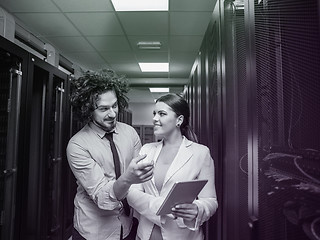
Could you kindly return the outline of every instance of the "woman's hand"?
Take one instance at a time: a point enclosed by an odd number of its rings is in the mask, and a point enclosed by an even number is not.
[[[198,208],[196,204],[192,203],[193,204],[179,204],[172,208],[172,212],[171,212],[175,218],[180,217],[187,221],[191,221],[195,220],[198,214]]]

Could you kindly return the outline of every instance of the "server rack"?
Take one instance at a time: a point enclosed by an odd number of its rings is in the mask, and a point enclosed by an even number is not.
[[[15,54],[12,53],[13,47],[6,42],[1,42],[1,46],[4,46],[0,50],[1,67],[0,71],[1,76],[0,80],[1,96],[1,108],[0,112],[1,116],[1,124],[0,122],[1,133],[0,137],[1,141],[0,166],[1,171],[0,174],[0,205],[1,211],[0,234],[1,239],[13,239],[14,232],[16,231],[16,216],[19,211],[20,195],[18,190],[20,181],[19,176],[20,168],[19,170],[18,161],[23,155],[20,148],[22,141],[21,134],[24,130],[20,119],[24,117],[24,114],[22,104],[26,93],[23,90],[25,87],[23,72],[26,72],[25,62],[27,57],[26,53],[22,51],[15,51]]]
[[[216,188],[219,205],[217,212],[204,226],[205,235],[205,239],[222,239],[223,213],[223,206],[221,205],[223,194],[223,160],[222,162],[223,145],[221,141],[222,135],[222,92],[221,83],[222,85],[222,77],[221,73],[222,69],[221,60],[222,55],[221,36],[221,23],[220,14],[221,2],[217,1],[209,24],[202,43],[199,54],[196,59],[190,75],[190,83],[186,88],[185,97],[188,101],[191,111],[191,124],[198,138],[199,142],[208,146],[214,159],[215,169]]]
[[[320,208],[319,204],[320,194],[320,131],[318,122],[320,105],[319,91],[320,63],[320,46],[319,1],[315,0],[302,1],[294,0],[274,1],[276,0],[236,0],[216,1],[216,8],[201,47],[199,56],[195,61],[186,95],[191,106],[193,122],[201,143],[207,143],[214,155],[215,162],[218,166],[217,171],[217,186],[223,190],[218,192],[219,207],[216,226],[217,233],[209,229],[207,239],[299,240],[313,240],[320,239]],[[214,141],[210,141],[203,132],[213,136]],[[210,99],[210,105],[204,104],[204,99]]]
[[[297,239],[302,240],[319,239],[320,235],[320,130],[318,122],[320,115],[320,98],[318,92],[320,88],[319,80],[320,74],[319,66],[320,60],[319,1],[306,1],[286,0],[281,2],[270,0],[255,3],[255,33],[256,57],[257,106],[258,154],[259,200],[258,204],[259,212],[259,236],[263,239]]]
[[[3,127],[14,140],[10,140],[6,143],[8,147],[3,154],[7,156],[6,160],[1,159],[1,163],[7,162],[6,168],[2,170],[5,176],[1,176],[1,184],[9,185],[8,179],[12,178],[9,183],[14,187],[1,187],[1,196],[12,196],[11,209],[8,205],[8,200],[2,200],[2,212],[4,221],[1,221],[1,239],[68,239],[71,234],[73,213],[73,199],[75,191],[75,181],[67,163],[65,152],[66,145],[71,135],[71,120],[70,107],[68,102],[69,84],[70,76],[43,60],[23,50],[5,39],[1,38],[1,52],[3,56],[1,66],[7,66],[10,61],[19,66],[18,69],[3,69],[6,75],[16,73],[18,81],[20,76],[20,87],[15,83],[11,84],[12,92],[20,93],[20,104],[5,93],[2,101],[3,105],[7,105],[15,112],[16,117],[9,119],[10,123],[7,128]],[[1,79],[1,85],[5,86],[9,79],[5,77]],[[6,121],[5,112],[1,111],[1,118]],[[15,126],[16,131],[11,131],[10,124]],[[15,153],[17,157],[7,159]],[[10,171],[8,164],[14,165]],[[12,60],[13,56],[20,60]]]

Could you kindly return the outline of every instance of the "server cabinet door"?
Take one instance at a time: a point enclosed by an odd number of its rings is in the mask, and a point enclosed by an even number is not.
[[[0,106],[0,167],[0,208],[1,212],[0,221],[0,233],[1,239],[9,240],[13,239],[14,230],[16,193],[18,144],[19,128],[19,122],[21,95],[21,86],[22,80],[21,63],[17,62],[15,57],[13,57],[9,54],[1,53],[1,59],[2,61],[0,69],[0,93],[1,97]]]
[[[223,215],[224,220],[223,225],[226,239],[231,239],[246,240],[250,239],[251,230],[249,227],[249,212],[250,198],[252,194],[249,185],[252,175],[248,168],[248,136],[247,97],[248,81],[246,77],[246,73],[247,69],[245,60],[246,56],[245,27],[244,1],[224,1],[223,8],[223,27],[222,36],[224,61],[222,82],[223,94],[223,112],[224,134],[223,140],[224,148],[224,168],[228,170],[224,172],[224,187],[223,192],[224,196]]]
[[[296,0],[286,0],[284,1],[259,1],[254,3],[255,19],[256,73],[257,82],[256,91],[257,111],[253,119],[257,124],[257,133],[256,144],[257,157],[255,161],[258,166],[257,170],[258,180],[258,215],[259,219],[257,235],[254,239],[269,240],[307,240],[320,239],[320,127],[319,123],[320,113],[320,83],[320,55],[319,0],[300,1]]]
[[[70,178],[71,173],[67,166],[65,150],[67,140],[70,136],[67,130],[69,126],[68,121],[68,115],[69,111],[65,96],[68,86],[67,75],[61,72],[57,69],[36,58],[31,56],[30,67],[28,73],[28,96],[27,101],[29,114],[25,124],[30,127],[26,133],[28,141],[27,145],[28,151],[25,177],[26,176],[25,186],[22,190],[24,195],[22,223],[20,236],[24,239],[40,240],[45,239],[56,240],[66,238],[70,235],[70,226],[72,223],[73,207],[72,200],[70,196],[74,194],[69,181],[74,180]]]
[[[48,228],[48,235],[50,235],[52,239],[59,239],[62,234],[62,176],[63,144],[62,134],[63,114],[63,110],[64,88],[64,84],[63,79],[58,78],[54,76],[53,85],[53,91],[51,104],[50,123],[50,142],[53,144],[50,144],[49,159],[49,178],[48,182],[49,186],[48,193],[48,207],[49,211]]]
[[[49,72],[37,66],[33,66],[29,74],[28,79],[30,88],[29,93],[30,98],[28,99],[29,113],[28,119],[26,119],[26,124],[29,125],[29,132],[27,133],[28,143],[26,143],[29,150],[29,154],[27,158],[26,172],[25,175],[27,179],[23,190],[24,194],[23,211],[22,228],[20,236],[24,239],[45,239],[47,226],[46,215],[47,215],[43,209],[47,208],[46,204],[47,176],[48,148],[48,117],[50,89]]]

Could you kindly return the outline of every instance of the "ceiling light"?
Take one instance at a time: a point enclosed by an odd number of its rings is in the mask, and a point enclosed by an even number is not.
[[[168,0],[111,0],[115,9],[115,11],[168,11]]]
[[[155,92],[162,93],[169,92],[169,88],[149,88],[150,92]]]
[[[151,42],[146,42],[140,41],[142,42],[138,42],[137,45],[139,49],[148,50],[159,50],[161,46],[161,43],[159,41]]]
[[[169,70],[169,63],[139,63],[140,68],[142,72],[168,72]]]

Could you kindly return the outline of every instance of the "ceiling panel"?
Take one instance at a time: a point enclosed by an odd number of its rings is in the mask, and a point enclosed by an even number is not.
[[[129,81],[130,84],[136,86],[133,88],[138,88],[142,87],[146,88],[147,87],[153,87],[158,83],[162,84],[163,86],[170,87],[176,87],[180,88],[184,86],[184,85],[188,83],[188,78],[148,78],[144,77],[146,78],[130,78]]]
[[[178,51],[187,52],[191,52],[193,53],[198,52],[198,48],[202,42],[203,36],[196,35],[198,36],[171,36],[170,39],[170,48],[171,52],[180,52]]]
[[[136,61],[135,55],[131,52],[133,51],[101,51],[100,53],[101,55],[107,62],[112,63],[120,63],[118,64],[125,63],[131,63]]]
[[[171,61],[176,62],[181,62],[182,64],[186,64],[191,61],[194,62],[198,54],[198,52],[190,52],[192,51],[187,52],[183,52],[173,51],[175,52],[171,52],[170,57]]]
[[[36,35],[41,36],[80,36],[80,34],[63,14],[59,13],[16,13],[16,17],[20,19],[23,24],[27,26],[31,26],[30,29],[34,31]]]
[[[80,30],[83,35],[97,36],[106,35],[124,35],[121,27],[115,14],[110,12],[87,12],[85,13],[68,13],[66,14],[70,19],[75,26]]]
[[[89,0],[53,0],[54,3],[64,12],[89,12],[110,11],[114,11],[113,6],[110,1],[93,0],[87,1]]]
[[[173,64],[170,68],[170,77],[173,78],[182,78],[180,77],[188,78],[190,74],[186,72],[192,67],[193,63],[188,65],[181,63],[177,63],[179,64]]]
[[[203,11],[212,12],[215,4],[216,0],[183,0],[183,4],[181,4],[181,0],[170,0],[170,11]]]
[[[169,0],[169,11],[141,12],[115,12],[111,0],[0,0],[0,5],[12,15],[20,25],[44,42],[49,43],[74,64],[75,70],[79,68],[97,70],[103,68],[110,67],[121,74],[125,74],[130,82],[134,82],[135,87],[141,85],[145,88],[148,84],[156,86],[179,85],[187,84],[190,73],[198,52],[206,29],[210,20],[216,0]],[[138,61],[145,62],[164,62],[169,61],[169,73],[142,73],[138,65]],[[161,50],[141,50],[136,46],[139,41],[161,41]]]
[[[153,95],[151,93],[148,88],[135,88],[130,90],[127,95],[130,103],[138,103],[136,102],[142,103],[146,103],[150,102],[150,99],[153,99]]]
[[[140,50],[142,51],[136,52],[136,57],[138,62],[168,62],[168,54],[166,51],[148,50]]]
[[[96,52],[71,52],[67,55],[70,56],[70,60],[73,60],[77,63],[81,63],[80,67],[81,66],[86,66],[88,67],[83,69],[89,69],[96,70],[107,67],[107,65],[103,58]]]
[[[152,99],[152,102],[156,99],[163,95],[167,94],[165,93],[151,93],[147,87],[136,87],[138,88],[131,89],[128,93],[127,95],[129,98],[130,103],[150,103],[150,99]],[[174,93],[178,93],[178,94],[182,93],[183,89],[183,87],[170,87],[170,92]],[[152,118],[153,116],[151,111],[149,117]]]
[[[168,35],[168,12],[120,12],[117,14],[125,32],[128,35]]]
[[[125,63],[123,64],[112,64],[110,65],[114,68],[112,69],[118,69],[117,71],[120,73],[124,74],[130,78],[152,78],[156,80],[158,78],[168,78],[169,74],[169,73],[160,72],[156,73],[146,72],[141,72],[139,67],[138,64],[129,64]]]
[[[71,37],[46,37],[49,41],[53,43],[63,52],[81,52],[95,51],[95,50],[84,37],[79,36],[77,37],[69,36]]]
[[[211,13],[209,12],[174,12],[170,13],[170,34],[175,35],[198,35],[203,36],[207,27],[211,17]]]
[[[54,3],[53,4],[51,0],[1,0],[0,3],[1,6],[5,6],[5,10],[6,9],[10,12],[31,12],[35,13],[40,12],[59,12],[59,10]]]
[[[110,64],[113,69],[117,69],[116,71],[121,74],[124,74],[129,77],[135,76],[136,77],[138,75],[141,76],[140,69],[137,63],[136,62],[130,63],[123,62],[121,63],[116,63]],[[139,71],[139,74],[136,73],[138,73]],[[136,75],[134,74],[138,74]]]
[[[88,41],[99,51],[126,51],[130,50],[130,46],[127,40],[124,36],[100,36],[98,37],[87,37]]]
[[[179,77],[177,76],[185,77],[189,77],[191,71],[188,69],[191,69],[194,63],[197,56],[197,53],[187,52],[173,52],[175,53],[171,53],[170,57],[171,61],[170,71],[171,77]]]

